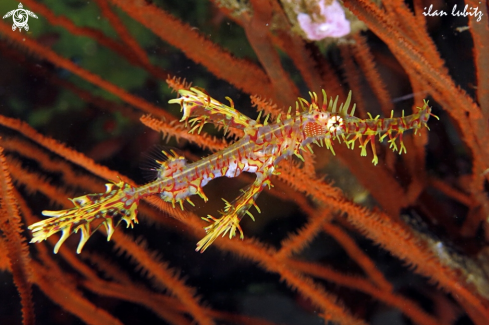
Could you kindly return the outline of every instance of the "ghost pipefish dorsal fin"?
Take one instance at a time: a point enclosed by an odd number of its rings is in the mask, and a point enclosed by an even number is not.
[[[179,90],[180,97],[169,101],[170,104],[175,103],[180,104],[183,112],[181,121],[190,124],[191,128],[189,132],[193,134],[196,130],[199,134],[206,123],[211,123],[224,128],[226,134],[228,128],[235,128],[243,131],[246,133],[252,133],[260,124],[254,120],[234,109],[234,103],[230,97],[225,98],[231,103],[228,105],[224,104],[212,98],[202,90],[193,86],[190,90]]]

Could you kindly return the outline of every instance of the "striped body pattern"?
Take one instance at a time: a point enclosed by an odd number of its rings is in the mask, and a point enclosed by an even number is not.
[[[412,115],[399,117],[361,119],[354,116],[355,105],[350,109],[351,92],[345,102],[338,107],[338,98],[328,100],[324,90],[322,104],[315,93],[311,93],[311,102],[299,97],[293,114],[291,108],[282,120],[280,114],[274,123],[268,123],[269,115],[261,122],[248,117],[235,110],[232,100],[228,98],[230,106],[221,103],[197,88],[179,91],[180,97],[169,101],[181,105],[183,116],[181,121],[191,125],[190,132],[200,132],[204,124],[209,123],[241,130],[244,134],[241,139],[222,150],[193,163],[189,163],[182,157],[173,152],[164,152],[168,160],[158,162],[157,179],[145,185],[134,187],[121,181],[107,185],[106,193],[86,195],[72,199],[74,208],[60,211],[43,211],[43,215],[52,217],[29,226],[33,233],[32,242],[39,242],[60,231],[62,235],[54,249],[55,254],[62,244],[72,233],[81,231],[81,237],[77,250],[78,254],[90,236],[102,225],[106,228],[108,241],[112,235],[115,227],[123,220],[131,227],[137,222],[137,207],[140,199],[157,193],[164,201],[179,205],[183,210],[183,201],[193,204],[189,197],[196,195],[207,201],[203,188],[210,180],[219,177],[235,177],[244,172],[255,173],[256,179],[233,203],[227,202],[220,218],[209,216],[204,219],[212,223],[205,229],[207,234],[197,245],[196,251],[204,251],[220,236],[228,235],[231,239],[238,231],[242,239],[244,235],[239,223],[245,215],[253,216],[249,210],[253,206],[260,212],[255,203],[257,196],[266,187],[272,187],[271,176],[276,172],[278,162],[294,155],[303,160],[301,153],[313,143],[321,146],[325,146],[333,152],[333,141],[337,140],[353,149],[358,139],[362,157],[366,156],[368,143],[372,148],[374,166],[379,162],[375,148],[375,137],[379,135],[380,141],[387,137],[391,148],[400,153],[407,152],[402,139],[403,132],[427,127],[427,122],[432,114],[427,102]]]

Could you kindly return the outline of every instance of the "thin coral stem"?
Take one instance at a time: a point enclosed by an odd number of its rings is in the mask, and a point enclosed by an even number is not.
[[[97,0],[97,4],[100,8],[102,13],[109,21],[112,27],[114,28],[118,35],[120,40],[126,44],[129,50],[133,52],[137,57],[145,66],[150,67],[151,65],[148,57],[145,51],[140,47],[138,42],[134,39],[127,29],[122,23],[118,16],[114,13],[109,4],[105,1]]]
[[[146,289],[131,282],[129,275],[122,271],[115,265],[110,263],[107,259],[100,255],[92,254],[84,254],[86,258],[90,263],[93,268],[87,268],[85,264],[79,261],[70,250],[65,250],[66,256],[64,256],[71,265],[78,269],[83,268],[83,274],[87,279],[84,283],[85,287],[93,292],[104,296],[111,297],[134,302],[151,309],[155,314],[173,324],[191,324],[190,320],[184,316],[188,308],[175,297],[156,293]],[[112,281],[106,281],[100,278],[93,269],[94,266],[105,273]],[[215,317],[210,309],[208,313]]]
[[[280,2],[276,1],[271,1],[274,15],[274,20],[279,22],[280,29],[268,29],[268,34],[273,43],[277,46],[291,58],[295,65],[299,70],[302,77],[310,90],[318,93],[325,88],[321,79],[321,76],[317,68],[319,64],[312,54],[312,50],[307,48],[306,47],[306,43],[298,34],[289,32],[292,28]]]
[[[281,64],[280,57],[274,48],[268,33],[271,24],[272,14],[272,6],[268,1],[252,0],[251,3],[253,7],[253,15],[244,25],[245,30],[248,40],[253,48],[272,83],[274,91],[274,97],[278,103],[283,104],[292,103],[298,96],[298,90],[288,74],[286,73]]]
[[[363,86],[361,77],[360,72],[353,59],[352,47],[348,45],[340,46],[340,51],[342,58],[344,72],[345,78],[348,83],[349,87],[352,91],[354,95],[354,101],[357,105],[358,116],[363,119],[367,118],[366,110],[365,99],[362,93]]]
[[[111,0],[112,3],[119,7],[134,19],[144,25],[163,40],[185,52],[187,56],[195,62],[203,65],[211,72],[218,77],[227,80],[247,93],[252,94],[267,95],[265,90],[270,89],[270,83],[267,76],[260,68],[253,64],[244,60],[233,57],[231,54],[205,38],[192,28],[171,15],[165,11],[143,0],[130,1],[118,0]]]
[[[84,287],[93,292],[101,296],[109,297],[140,304],[148,308],[161,318],[172,324],[177,324],[190,325],[194,323],[184,316],[182,311],[178,310],[178,306],[181,305],[177,299],[171,298],[156,294],[152,292],[135,286],[130,283],[126,284],[121,284],[112,282],[104,281],[98,278],[93,278],[83,282]]]
[[[487,72],[489,68],[489,57],[486,50],[489,45],[489,28],[487,23],[482,18],[480,22],[476,16],[470,16],[468,17],[470,29],[474,43],[473,51],[474,61],[476,69],[477,98],[485,120],[489,120],[489,76]],[[479,1],[471,0],[467,0],[466,3],[470,6],[477,9],[486,20],[488,16],[488,10],[487,6],[481,5]]]
[[[359,34],[352,36],[356,43],[352,48],[352,54],[362,70],[368,83],[380,104],[381,110],[384,116],[389,116],[394,107],[385,83],[381,78],[380,74],[374,62],[374,58],[366,42],[365,38]]]
[[[3,35],[7,35],[9,39],[32,52],[36,55],[49,61],[57,66],[67,70],[117,96],[126,102],[143,111],[157,116],[164,117],[173,118],[169,113],[159,108],[136,96],[130,94],[124,90],[103,79],[99,76],[84,69],[67,59],[60,56],[53,51],[39,44],[27,36],[16,33],[11,33],[11,28],[2,22],[0,25],[0,31]]]
[[[413,0],[413,5],[415,17],[416,21],[417,20],[421,30],[425,30],[427,29],[426,18],[423,14],[425,5],[422,0]]]
[[[0,270],[3,271],[11,272],[10,260],[8,256],[8,252],[6,240],[2,237],[0,237]]]
[[[124,283],[120,283],[105,281],[97,277],[91,277],[90,280],[84,281],[83,285],[91,291],[100,295],[138,303],[151,309],[154,313],[172,324],[191,324],[193,323],[182,315],[186,310],[185,306],[175,298],[158,294],[134,285],[130,282]],[[247,316],[241,316],[230,313],[209,309],[207,313],[215,319],[221,320],[235,324],[272,325],[276,324],[258,318]],[[106,261],[99,257],[95,261],[98,264],[99,268],[112,278],[116,278],[122,273],[119,269],[114,272],[107,272],[108,269],[116,269],[105,263]],[[90,262],[95,260],[90,258]]]
[[[416,266],[417,272],[431,277],[437,281],[448,290],[459,296],[464,300],[470,303],[483,315],[489,315],[489,311],[484,305],[480,297],[468,289],[469,283],[464,286],[460,285],[461,281],[465,281],[458,277],[456,271],[443,264],[434,253],[427,249],[426,244],[421,239],[417,238],[406,228],[394,222],[385,214],[379,212],[375,213],[370,213],[364,208],[358,206],[350,202],[341,196],[334,197],[329,195],[325,195],[321,187],[311,186],[316,181],[303,176],[302,178],[295,178],[292,184],[297,189],[310,195],[317,200],[332,207],[337,208],[344,212],[348,213],[348,219],[351,223],[359,228],[365,235],[386,248],[393,254],[406,261]],[[390,245],[395,242],[397,245]]]
[[[411,153],[410,157],[408,159],[404,159],[407,169],[410,175],[410,182],[407,189],[406,194],[407,200],[410,204],[414,204],[418,198],[420,194],[424,191],[427,184],[426,179],[426,171],[423,164],[418,163],[421,161],[425,161],[425,155],[424,151],[425,149],[423,141],[427,141],[428,136],[424,134],[424,138],[416,136],[405,137],[406,146]],[[423,134],[424,132],[421,132],[419,135]],[[422,140],[418,142],[416,140]]]
[[[435,325],[440,323],[435,318],[424,311],[412,301],[402,296],[376,287],[367,281],[363,279],[353,276],[344,274],[333,270],[327,267],[307,262],[300,261],[289,259],[286,264],[304,273],[336,283],[340,285],[361,291],[372,296],[388,305],[394,306],[403,312],[407,316],[417,323],[427,325]]]
[[[445,66],[444,61],[439,55],[433,55],[433,53],[438,53],[436,46],[434,42],[427,32],[415,17],[411,10],[408,7],[405,2],[398,0],[391,0],[386,5],[386,11],[392,20],[397,22],[398,29],[403,31],[411,39],[414,44],[420,44],[424,45],[417,48],[431,64],[443,74],[448,75],[448,70]]]
[[[55,15],[49,8],[38,2],[31,0],[27,0],[23,3],[40,15],[45,18],[53,25],[61,26],[74,35],[90,37],[102,45],[121,55],[129,62],[135,66],[140,66],[145,68],[149,73],[162,80],[166,79],[167,73],[161,68],[150,64],[149,60],[143,50],[135,49],[134,44],[138,44],[131,41],[132,37],[124,38],[123,41],[131,44],[129,47],[107,36],[98,30],[87,27],[81,27],[76,25],[70,20],[67,17]],[[123,36],[127,37],[128,35]]]
[[[391,172],[383,168],[376,168],[373,172],[371,166],[367,165],[368,161],[359,156],[358,152],[355,152],[343,146],[337,146],[335,149],[342,162],[349,167],[350,171],[369,192],[374,198],[378,202],[391,218],[398,220],[400,208],[407,206],[407,200],[405,195],[405,191],[393,176]]]
[[[15,152],[24,157],[30,159],[37,161],[42,169],[49,172],[57,172],[62,173],[64,182],[67,184],[76,184],[77,187],[82,187],[92,189],[96,191],[103,187],[103,183],[97,184],[94,179],[74,172],[66,162],[59,159],[54,159],[44,151],[29,142],[14,138],[9,139],[0,139],[0,145],[10,152]],[[15,161],[14,159],[10,159],[10,162]],[[13,164],[15,166],[21,164]]]
[[[388,292],[392,291],[392,284],[386,280],[384,276],[379,270],[368,256],[362,251],[351,237],[341,228],[331,223],[325,223],[323,226],[323,230],[337,241],[352,259],[358,263],[358,264],[364,271],[370,279],[373,282],[380,288],[384,291]]]
[[[318,63],[312,54],[310,49],[306,48],[305,41],[295,34],[290,34],[288,30],[281,30],[276,32],[278,35],[270,33],[269,37],[271,38],[272,42],[288,55],[293,61],[295,65],[298,69],[308,88],[312,91],[319,93],[322,89],[326,88],[322,81],[321,76],[317,68]]]
[[[387,246],[391,253],[404,260],[415,265],[417,272],[430,277],[437,281],[442,286],[457,296],[460,301],[469,303],[482,316],[489,317],[489,310],[485,305],[484,299],[483,299],[469,289],[470,285],[467,284],[463,286],[460,284],[469,279],[460,279],[456,271],[441,262],[433,252],[427,249],[427,244],[423,242],[420,238],[417,238],[405,228],[392,222],[387,216],[379,212],[373,214],[368,212],[364,209],[348,203],[343,199],[332,199],[328,199],[330,204],[348,213],[348,219],[352,224],[356,226],[368,237],[376,242]],[[399,245],[388,245],[393,242],[397,242]]]
[[[32,292],[31,283],[32,277],[31,260],[29,254],[29,250],[25,241],[25,238],[21,235],[23,227],[22,221],[19,212],[18,205],[15,198],[13,185],[6,159],[4,155],[4,149],[0,146],[0,227],[6,239],[7,254],[12,272],[13,278],[21,299],[22,308],[23,324],[28,325],[34,324],[35,320],[34,313],[34,308],[32,300]]]
[[[175,270],[171,270],[166,263],[160,261],[156,258],[155,254],[148,251],[143,244],[137,244],[126,235],[121,232],[116,232],[113,236],[117,249],[130,255],[133,260],[137,263],[138,267],[143,269],[147,272],[149,277],[154,279],[168,290],[180,300],[186,306],[188,311],[193,317],[196,322],[200,324],[212,324],[214,323],[211,317],[209,317],[207,310],[200,305],[194,289],[186,285]]]
[[[96,164],[93,160],[74,150],[73,150],[53,139],[42,135],[35,130],[26,123],[18,120],[0,115],[0,125],[10,128],[19,132],[28,138],[66,159],[70,161],[77,161],[82,166],[96,175],[106,179],[117,179],[119,174],[111,171],[106,167]],[[111,175],[107,178],[105,178],[106,175]]]
[[[67,89],[78,96],[82,100],[88,103],[92,103],[101,110],[105,110],[113,112],[118,112],[134,121],[138,120],[141,115],[140,113],[128,106],[122,105],[98,96],[93,95],[91,92],[81,88],[68,80],[60,78],[58,75],[50,73],[46,68],[42,67],[38,64],[32,64],[22,56],[22,52],[0,43],[0,52],[5,56],[20,63],[24,67],[28,69],[28,71],[34,75],[45,78],[53,84]]]
[[[294,270],[292,270],[281,260],[276,257],[274,251],[256,242],[249,241],[245,241],[241,243],[231,240],[217,240],[215,244],[225,249],[252,260],[260,263],[267,270],[271,272],[280,274],[287,284],[305,296],[311,299],[313,303],[321,308],[324,314],[324,318],[334,322],[349,324],[364,324],[364,322],[352,316],[332,294],[325,292],[323,288],[316,283],[310,278],[302,275]]]
[[[93,304],[85,298],[83,296],[79,291],[75,289],[73,284],[69,284],[67,280],[69,278],[56,269],[52,268],[48,270],[42,265],[34,261],[33,269],[35,270],[33,280],[50,299],[61,306],[66,310],[77,316],[88,324],[109,324],[122,325],[122,322],[104,310]]]
[[[469,195],[455,188],[446,182],[440,179],[434,177],[430,177],[428,181],[431,186],[432,186],[449,197],[468,207],[472,206],[472,201]]]
[[[203,148],[208,149],[214,151],[220,150],[224,148],[228,145],[226,141],[217,139],[204,134],[190,134],[187,129],[183,128],[181,124],[168,123],[168,122],[159,120],[147,115],[141,117],[140,121],[145,125],[155,131],[162,132],[165,139],[169,139],[171,137],[175,137],[177,141],[180,139],[185,139],[192,142],[197,144]]]
[[[75,194],[71,191],[64,190],[61,188],[54,187],[45,181],[43,176],[37,173],[24,170],[20,166],[20,161],[11,160],[11,172],[17,182],[25,185],[28,191],[34,192],[38,191],[43,193],[49,197],[56,198],[54,202],[57,202],[61,204],[68,204],[69,201],[65,199],[65,195],[71,195]]]
[[[402,1],[394,0],[383,3],[383,5],[385,12],[388,17],[390,21],[396,21],[398,28],[403,32],[406,37],[410,39],[414,42],[418,44],[423,44],[424,39],[422,33],[419,28],[417,20],[415,20],[412,13],[405,5]],[[429,49],[427,45],[426,48],[418,49],[424,53],[428,53]]]
[[[315,238],[315,236],[321,232],[321,228],[325,222],[328,222],[332,217],[332,212],[329,208],[325,208],[320,211],[315,211],[309,214],[310,221],[301,229],[299,229],[297,233],[290,236],[286,239],[281,242],[281,249],[277,252],[276,257],[280,259],[284,259],[290,256],[295,253],[298,253]]]

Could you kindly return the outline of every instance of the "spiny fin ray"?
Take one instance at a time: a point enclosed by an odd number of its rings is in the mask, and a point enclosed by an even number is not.
[[[80,253],[84,245],[91,235],[98,229],[101,224],[104,224],[107,230],[107,238],[109,241],[114,231],[112,219],[117,218],[126,221],[128,226],[138,222],[137,217],[137,210],[139,199],[132,186],[122,181],[112,184],[107,184],[107,193],[91,194],[71,199],[75,206],[69,209],[58,211],[43,211],[42,215],[52,217],[30,225],[29,228],[32,232],[33,236],[31,243],[41,242],[57,232],[62,232],[62,236],[58,241],[54,248],[54,253],[58,252],[61,246],[71,234],[76,233],[80,231],[81,235],[79,244],[76,253]]]

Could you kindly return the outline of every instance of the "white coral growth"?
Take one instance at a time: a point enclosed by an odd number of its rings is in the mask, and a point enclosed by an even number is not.
[[[313,40],[320,40],[329,37],[340,38],[350,33],[350,22],[346,19],[344,10],[337,0],[333,0],[332,4],[326,5],[326,0],[319,0],[320,15],[314,15],[314,20],[309,14],[303,13],[299,13],[297,17],[300,26],[305,33],[308,39]]]

